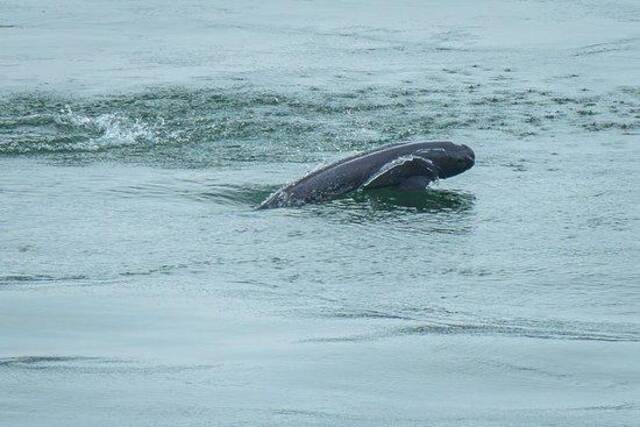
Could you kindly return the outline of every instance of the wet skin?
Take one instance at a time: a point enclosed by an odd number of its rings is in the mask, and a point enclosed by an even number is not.
[[[471,168],[475,161],[475,155],[472,149],[465,145],[444,141],[428,141],[388,145],[381,148],[346,158],[322,168],[280,189],[261,204],[259,209],[301,205],[307,203],[324,201],[360,188],[367,189],[390,187],[400,190],[420,190],[434,180],[448,178],[459,174]]]

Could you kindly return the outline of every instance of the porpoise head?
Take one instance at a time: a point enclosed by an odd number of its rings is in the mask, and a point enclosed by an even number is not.
[[[415,150],[414,155],[429,159],[438,170],[438,176],[442,179],[448,178],[459,174],[471,168],[475,162],[475,154],[471,148],[463,144],[455,144],[451,142],[446,141],[442,142],[435,142],[425,143],[424,146],[419,147]]]

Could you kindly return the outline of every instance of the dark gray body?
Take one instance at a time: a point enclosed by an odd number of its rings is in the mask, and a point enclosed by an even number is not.
[[[424,189],[429,182],[450,177],[463,172],[473,166],[475,159],[474,153],[469,147],[445,141],[431,141],[429,142],[416,142],[391,145],[343,159],[313,172],[299,180],[280,189],[261,204],[259,209],[301,205],[306,203],[323,201],[361,188],[366,189],[388,187],[393,187],[403,190],[413,190]]]

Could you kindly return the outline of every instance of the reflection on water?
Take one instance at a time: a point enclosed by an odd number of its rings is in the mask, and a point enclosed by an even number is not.
[[[316,205],[325,204],[333,208],[352,209],[364,209],[381,212],[415,212],[419,213],[426,212],[433,213],[456,212],[460,213],[470,210],[473,206],[475,196],[470,193],[428,188],[420,191],[400,191],[389,188],[370,190],[357,190],[340,196],[332,200],[314,204]],[[219,191],[212,191],[205,194],[215,198],[231,199],[246,202],[261,202],[280,187],[274,186],[255,186],[250,188],[223,189]],[[296,209],[296,207],[284,207],[284,209]]]
[[[405,211],[437,213],[448,212],[457,212],[461,213],[472,209],[475,198],[474,194],[453,191],[428,188],[422,191],[398,191],[386,188],[382,189],[352,192],[351,199],[354,203],[364,203],[379,211]]]
[[[376,189],[349,193],[339,198],[320,204],[309,204],[297,209],[302,214],[311,213],[315,216],[334,222],[357,225],[357,224],[380,223],[388,226],[390,230],[429,234],[435,233],[454,234],[466,233],[470,230],[469,217],[473,210],[474,196],[469,193],[445,190],[427,189],[423,191],[407,192],[396,191],[392,189]]]

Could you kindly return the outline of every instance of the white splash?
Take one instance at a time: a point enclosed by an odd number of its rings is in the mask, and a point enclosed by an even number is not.
[[[397,158],[392,161],[385,164],[360,187],[366,187],[372,182],[378,178],[392,169],[403,164],[407,162],[413,161],[415,159],[419,159],[433,165],[433,162],[429,159],[411,154],[409,155],[401,156]]]
[[[156,134],[152,127],[136,118],[134,119],[118,113],[107,113],[92,117],[73,112],[69,106],[66,106],[61,115],[56,118],[56,122],[63,125],[70,125],[84,128],[92,133],[98,134],[98,136],[89,139],[78,144],[78,148],[85,150],[98,150],[111,147],[115,147],[131,145],[142,143],[151,144],[155,144],[157,139]],[[163,119],[158,125],[163,125]]]

